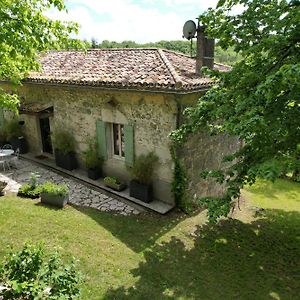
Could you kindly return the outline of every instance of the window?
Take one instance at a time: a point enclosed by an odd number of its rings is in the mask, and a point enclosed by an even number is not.
[[[112,124],[112,130],[113,148],[113,154],[116,156],[121,157],[125,157],[125,152],[124,133],[124,125],[120,124]]]

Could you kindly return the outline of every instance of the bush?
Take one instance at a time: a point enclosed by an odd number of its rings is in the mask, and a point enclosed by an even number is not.
[[[50,299],[54,300],[65,299],[74,299],[79,296],[80,292],[79,286],[81,282],[81,274],[76,270],[74,262],[69,265],[65,265],[57,252],[47,256],[42,245],[31,245],[26,243],[21,251],[15,253],[11,253],[4,261],[0,269],[0,281],[5,288],[0,293],[4,300],[23,299],[33,300],[38,299]]]
[[[152,151],[146,155],[143,154],[137,157],[132,167],[128,168],[130,173],[132,174],[135,180],[139,182],[144,184],[148,184],[151,182],[154,169],[155,165],[158,161],[159,160],[156,154]]]
[[[69,153],[74,151],[75,149],[76,142],[74,137],[70,132],[69,130],[65,129],[64,130],[64,126],[59,127],[61,128],[56,127],[53,132],[51,136],[53,145],[55,149],[60,151],[65,155]]]
[[[22,130],[17,119],[12,119],[10,120],[5,122],[4,127],[4,132],[8,140],[10,140],[14,138],[17,138],[23,135]]]
[[[64,184],[57,184],[49,182],[45,182],[44,184],[39,187],[40,191],[40,193],[45,193],[50,194],[54,196],[66,196],[68,193],[68,187]]]
[[[22,197],[34,198],[38,198],[40,195],[40,186],[38,186],[34,187],[29,184],[26,183],[21,186],[18,191],[18,195]]]
[[[31,198],[38,198],[40,195],[40,186],[36,184],[39,176],[38,173],[31,173],[30,178],[30,183],[28,184],[24,184],[19,188],[18,193],[19,196]]]
[[[104,183],[111,184],[120,184],[120,181],[116,178],[118,177],[112,176],[108,176],[103,179],[104,181]]]
[[[97,143],[93,140],[95,139],[90,139],[88,142],[88,149],[84,152],[85,160],[85,164],[88,169],[102,168],[103,159],[98,156],[97,145]]]

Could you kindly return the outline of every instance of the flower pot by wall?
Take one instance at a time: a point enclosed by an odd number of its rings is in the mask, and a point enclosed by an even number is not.
[[[138,199],[146,203],[147,203],[151,202],[153,197],[152,186],[151,184],[142,184],[135,180],[132,180],[130,183],[130,196]]]
[[[89,168],[87,171],[88,178],[93,179],[91,180],[96,180],[100,178],[102,174],[101,169],[99,168]]]
[[[56,165],[67,170],[71,170],[70,171],[77,168],[77,161],[76,156],[74,152],[70,152],[66,154],[65,154],[60,151],[56,149],[55,152],[55,159]]]
[[[54,206],[61,208],[62,208],[67,204],[69,199],[69,195],[62,195],[64,196],[50,194],[48,193],[41,193],[41,203],[42,203]]]
[[[126,184],[122,183],[118,183],[104,182],[105,186],[112,188],[113,190],[120,191],[124,190],[126,188]]]

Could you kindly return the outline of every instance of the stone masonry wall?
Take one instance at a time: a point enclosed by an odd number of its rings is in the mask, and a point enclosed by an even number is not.
[[[77,156],[83,168],[83,153],[87,147],[87,138],[96,136],[96,120],[100,119],[105,122],[114,123],[129,124],[134,127],[134,140],[135,156],[154,150],[159,158],[159,163],[156,168],[154,173],[154,191],[155,197],[163,201],[172,203],[173,199],[170,189],[170,185],[173,175],[173,164],[169,150],[169,133],[176,128],[176,115],[177,107],[172,95],[167,95],[150,93],[118,91],[119,92],[105,91],[96,88],[76,87],[62,87],[42,85],[24,84],[19,90],[19,94],[29,103],[38,101],[53,104],[54,108],[54,118],[49,120],[51,129],[56,125],[63,126],[69,129],[75,137],[77,144]],[[25,118],[27,137],[32,152],[41,153],[42,146],[38,130],[37,117],[26,115],[20,115],[20,118]],[[124,160],[109,157],[104,166],[104,174],[118,176],[129,183],[130,176],[127,171]]]
[[[224,187],[213,180],[209,179],[207,180],[201,179],[199,175],[202,171],[218,169],[226,167],[222,162],[223,157],[228,154],[233,152],[239,148],[239,142],[238,138],[232,137],[225,135],[211,136],[204,130],[192,135],[190,135],[186,143],[180,147],[179,154],[180,159],[188,177],[188,185],[187,194],[190,199],[194,200],[200,197],[213,196],[221,196],[224,191]],[[191,106],[199,99],[195,95],[183,98],[184,107]],[[180,122],[184,122],[184,121],[182,116]]]

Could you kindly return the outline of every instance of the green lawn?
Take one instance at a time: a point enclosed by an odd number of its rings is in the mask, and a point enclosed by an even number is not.
[[[237,299],[300,299],[300,185],[278,180],[275,186],[261,182],[243,193],[247,200],[241,203],[242,211],[237,213],[236,219],[223,220],[219,225],[207,225],[204,211],[189,217],[175,212],[167,216],[148,215],[125,217],[97,211],[92,209],[80,209],[70,206],[63,210],[57,210],[42,206],[35,201],[11,197],[0,197],[0,259],[9,252],[9,247],[19,249],[26,240],[36,241],[44,240],[47,248],[60,247],[67,261],[72,255],[79,259],[79,269],[86,275],[81,299]],[[257,218],[251,217],[250,205],[265,207],[265,212]]]

